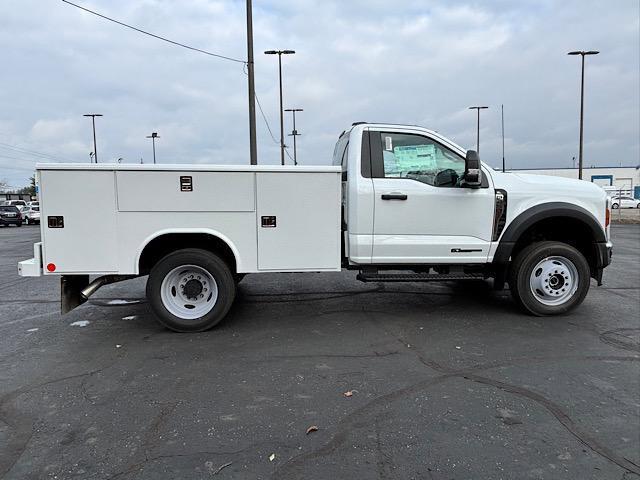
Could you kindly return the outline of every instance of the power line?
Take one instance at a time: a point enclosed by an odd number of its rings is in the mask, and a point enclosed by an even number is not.
[[[97,12],[71,2],[67,0],[61,0],[65,3],[97,16],[104,19],[138,32],[169,43],[194,51],[218,58],[239,63],[242,63],[246,65],[247,61],[214,53],[187,45],[149,32],[101,14]]]
[[[214,53],[194,47],[160,36],[125,23],[79,5],[67,0],[60,0],[63,2],[104,19],[135,31],[169,43],[178,46],[194,51],[218,58],[243,64],[243,70],[245,74],[248,74],[246,70],[247,65],[247,61]],[[258,98],[256,94],[255,96],[256,102],[258,105],[261,115],[269,133],[274,143],[278,144],[280,143],[275,137]],[[288,152],[285,153],[293,160]]]
[[[255,96],[256,102],[259,108],[261,115],[270,135],[274,143],[279,144],[281,143],[275,138],[275,137],[272,131],[269,123],[264,112],[258,97],[256,93]],[[246,69],[246,63],[243,67],[243,73],[248,76],[248,73]]]
[[[264,124],[267,126],[267,130],[269,130],[269,135],[271,135],[271,140],[273,140],[273,143],[280,145],[280,143],[276,138],[267,119],[267,117],[262,109],[262,105],[260,105],[260,99],[259,101],[258,96],[256,93],[256,102],[258,105],[259,110],[260,108],[260,112],[262,115],[262,119],[264,120]],[[292,162],[294,162],[293,158],[287,149],[285,147],[284,151]]]
[[[275,138],[268,121],[265,115],[260,102],[256,93],[256,101],[257,103],[263,119],[270,135],[274,143],[279,144],[281,143]]]
[[[290,160],[294,162],[294,164],[296,163],[295,159],[291,157],[291,156],[288,150],[288,148],[285,144],[285,152],[287,156],[288,156]]]
[[[14,160],[13,164],[9,165],[4,164],[3,167],[6,168],[18,170],[26,170],[31,171],[35,170],[35,166],[31,163],[30,166],[27,166],[22,163],[16,163],[15,161],[22,162],[32,162],[27,159],[9,156],[0,154],[0,159]]]
[[[63,159],[54,155],[49,154],[19,147],[12,145],[6,143],[0,142],[0,148],[4,148],[8,149],[17,153],[23,154],[34,155],[46,159],[50,159],[59,161],[63,161]]]
[[[259,100],[257,94],[256,94],[255,98],[263,119],[270,135],[274,143],[279,145],[280,143],[275,137],[272,131],[269,123],[263,110]],[[288,156],[291,161],[295,163],[294,157],[293,159],[285,146],[284,150],[286,155]]]
[[[0,153],[0,158],[22,161],[32,161],[32,160],[24,158],[7,155]]]
[[[263,110],[257,95],[257,93],[255,97],[257,103],[263,119],[270,135],[274,143],[279,145],[280,143],[275,137],[272,131],[269,123]],[[295,163],[294,157],[293,159],[285,146],[284,150],[289,159]]]

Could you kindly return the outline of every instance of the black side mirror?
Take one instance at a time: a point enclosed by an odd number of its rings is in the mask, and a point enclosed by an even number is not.
[[[480,188],[482,183],[482,173],[481,164],[478,153],[472,150],[468,150],[466,155],[465,164],[465,170],[462,183],[462,186],[469,188]]]

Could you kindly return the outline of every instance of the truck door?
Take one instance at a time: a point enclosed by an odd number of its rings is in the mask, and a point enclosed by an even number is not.
[[[372,263],[401,264],[486,263],[491,242],[494,207],[494,192],[490,185],[491,179],[485,174],[485,188],[472,189],[460,187],[465,165],[464,158],[437,140],[421,132],[410,133],[379,130],[370,132],[371,157],[374,197],[374,214]]]

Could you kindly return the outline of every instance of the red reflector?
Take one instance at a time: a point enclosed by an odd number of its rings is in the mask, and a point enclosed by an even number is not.
[[[46,267],[49,272],[54,272],[56,269],[56,265],[52,263],[47,264],[47,267]]]
[[[610,224],[610,212],[609,208],[606,209],[605,222],[605,227],[608,227]]]

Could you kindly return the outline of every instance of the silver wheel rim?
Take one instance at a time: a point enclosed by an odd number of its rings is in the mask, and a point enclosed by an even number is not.
[[[193,320],[200,318],[210,312],[214,307],[218,298],[218,286],[212,275],[204,268],[194,265],[185,265],[173,269],[165,277],[161,285],[161,300],[166,309],[173,315],[182,319]]]
[[[530,276],[530,288],[536,300],[545,305],[552,306],[560,305],[568,301],[577,291],[579,284],[579,275],[576,266],[567,258],[559,256],[552,256],[541,260],[533,269]]]

